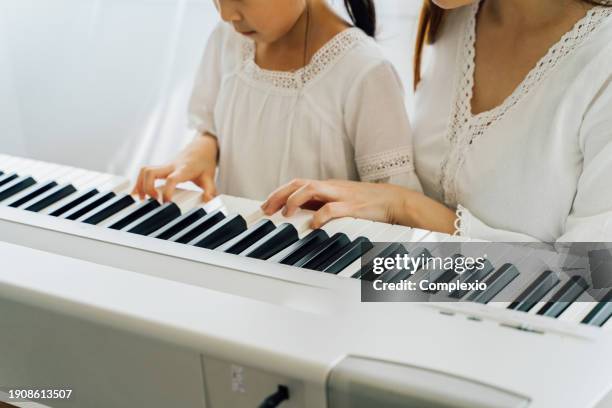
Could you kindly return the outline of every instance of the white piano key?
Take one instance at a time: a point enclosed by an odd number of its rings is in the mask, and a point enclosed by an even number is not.
[[[271,216],[267,217],[261,213],[263,218],[267,218],[271,220],[275,225],[280,225],[284,223],[289,223],[293,225],[296,229],[300,237],[304,236],[305,232],[310,231],[310,223],[312,219],[313,212],[311,211],[299,209],[293,216],[289,217],[283,216],[281,210]]]
[[[99,180],[105,180],[106,176],[102,174],[95,172],[84,170],[80,176],[75,180],[74,185],[78,190],[85,190],[99,187]]]
[[[111,180],[115,176],[94,172],[90,172],[90,178],[86,182],[83,188],[84,189],[96,188],[100,191],[105,191],[107,190],[102,190],[103,186]]]
[[[432,232],[421,229],[415,228],[401,227],[405,229],[397,238],[395,242],[409,243],[412,242],[425,242],[427,236]]]
[[[376,234],[376,236],[373,236],[374,242],[399,242],[398,239],[405,236],[406,233],[411,230],[411,228],[399,225],[395,225],[379,223],[375,223],[385,225],[389,228]]]
[[[580,323],[588,314],[598,303],[589,292],[585,292],[561,314],[558,318],[561,321],[576,323]]]
[[[431,232],[418,241],[420,242],[438,242],[442,243],[447,242],[462,242],[470,239],[465,237],[455,237],[451,235],[437,232]]]
[[[77,188],[73,181],[81,174],[76,172],[77,170],[71,167],[65,166],[61,166],[58,170],[53,179],[59,184],[72,184],[76,188]]]
[[[2,170],[6,172],[16,172],[16,169],[23,169],[24,165],[31,164],[31,161],[27,161],[29,160],[27,159],[16,157],[10,157],[3,163],[3,167]]]
[[[118,176],[112,176],[109,180],[100,187],[100,191],[112,191],[116,193],[129,193],[131,190],[131,186],[129,180],[126,178]]]
[[[334,219],[320,228],[327,232],[330,237],[336,233],[342,233],[354,222],[354,218],[346,218]]]
[[[51,168],[59,166],[55,164],[38,161],[26,158],[21,158],[17,157],[12,160],[8,162],[3,166],[5,171],[8,170],[12,172],[17,172],[21,174],[21,175],[30,174],[34,177],[44,175],[45,168]]]
[[[205,204],[202,199],[203,198],[202,193],[198,191],[188,190],[178,190],[177,196],[172,201],[176,203],[180,208],[182,213],[185,213],[195,208],[203,207]]]
[[[246,221],[249,226],[255,221],[261,218],[261,202],[249,199],[224,195],[214,198],[222,203],[222,208],[226,210],[228,214],[240,214]]]
[[[14,159],[14,157],[5,155],[4,154],[0,154],[0,170],[6,171],[6,169],[2,166],[6,166],[9,163]]]
[[[370,229],[374,227],[374,222],[370,221],[358,219],[352,219],[341,232],[345,234],[351,241],[355,239],[360,236],[365,236],[365,232]]]

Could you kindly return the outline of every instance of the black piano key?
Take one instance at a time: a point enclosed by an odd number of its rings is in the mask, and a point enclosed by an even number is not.
[[[16,208],[21,206],[52,189],[58,185],[55,181],[50,181],[37,186],[34,190],[22,197],[8,204],[9,208],[10,207]]]
[[[364,237],[358,237],[345,248],[343,249],[342,254],[332,260],[327,262],[317,269],[326,273],[337,274],[341,272],[350,265],[361,257],[366,252],[373,248],[372,242],[368,239]]]
[[[17,178],[18,178],[18,175],[15,173],[8,173],[1,176],[0,177],[0,186],[2,186],[8,183]]]
[[[206,216],[206,211],[202,208],[194,208],[166,225],[160,229],[149,235],[152,237],[160,239],[167,240],[176,235],[181,231],[185,229],[197,221]]]
[[[324,271],[326,268],[342,258],[346,255],[352,254],[349,258],[349,260],[352,256],[353,261],[358,259],[359,255],[355,258],[355,254],[359,254],[361,253],[360,248],[361,243],[369,242],[371,244],[367,238],[363,237],[359,237],[352,241],[349,240],[348,244],[343,245],[338,247],[330,253],[326,257],[315,263],[311,267],[307,268],[318,271]]]
[[[323,242],[329,238],[328,234],[323,230],[317,229],[312,231],[307,235],[267,260],[267,261],[280,263],[286,265],[291,265],[296,262]]]
[[[297,231],[293,225],[288,223],[284,223],[279,226],[260,240],[245,250],[241,255],[252,258],[266,260],[284,249],[290,245],[298,241],[299,237]]]
[[[0,201],[5,200],[37,183],[32,177],[28,176],[22,176],[24,177],[19,177],[6,184],[0,188]]]
[[[362,266],[362,268],[352,276],[352,278],[361,279],[369,281],[373,281],[377,279],[381,275],[378,275],[373,272],[374,264],[374,258],[373,260]],[[398,243],[394,243],[389,245],[377,254],[375,258],[383,258],[392,257],[398,254],[407,254],[408,252],[402,244]]]
[[[494,267],[489,260],[484,260],[483,268],[474,267],[460,275],[458,279],[458,284],[465,283],[469,284],[477,281],[479,282],[486,278],[489,274],[493,272],[495,268]],[[456,299],[460,299],[470,291],[466,289],[463,290],[457,289],[450,293],[449,297]]]
[[[115,192],[104,192],[96,195],[78,205],[63,215],[61,217],[70,220],[76,220],[94,210],[103,204],[110,200],[115,196]]]
[[[111,229],[120,230],[124,228],[133,222],[159,207],[160,207],[160,203],[156,200],[152,198],[149,198],[138,205],[128,214],[108,227]]]
[[[549,292],[561,281],[553,271],[545,271],[526,288],[508,307],[510,309],[526,312],[530,310]]]
[[[96,188],[92,188],[79,194],[73,199],[64,205],[57,209],[53,211],[48,215],[58,217],[62,215],[96,195],[100,193]]]
[[[180,208],[174,203],[168,202],[144,217],[123,229],[128,231],[128,232],[140,235],[148,235],[158,230],[165,225],[179,217],[181,214]]]
[[[480,291],[475,291],[467,300],[485,304],[489,302],[520,274],[514,265],[507,263],[490,276],[485,283],[487,284],[487,289]]]
[[[610,290],[604,297],[587,315],[582,321],[582,323],[590,325],[602,327],[612,316],[612,290]]]
[[[36,201],[30,205],[25,208],[26,211],[37,212],[41,211],[46,208],[73,194],[77,191],[75,187],[70,184],[65,185],[61,185],[54,188],[44,194]]]
[[[204,233],[217,224],[225,219],[225,215],[219,210],[214,212],[207,215],[203,218],[170,238],[169,237],[169,241],[186,244],[190,242]]]
[[[275,230],[274,222],[264,219],[249,227],[248,229],[229,241],[217,248],[217,250],[233,254],[239,254],[268,234]]]
[[[193,245],[201,248],[214,249],[220,246],[247,230],[247,223],[241,215],[235,215],[226,218],[190,242],[189,245]]]
[[[98,209],[85,219],[82,222],[93,225],[96,225],[120,212],[124,209],[135,203],[135,199],[131,196],[126,194],[123,194],[113,198]]]
[[[536,314],[555,318],[561,315],[581,294],[585,292],[588,287],[587,282],[582,277],[574,276],[568,280],[564,286],[559,289],[551,298]]]
[[[326,242],[321,246],[294,264],[294,266],[309,269],[315,270],[327,260],[336,254],[345,247],[351,243],[350,239],[343,233],[336,233]]]

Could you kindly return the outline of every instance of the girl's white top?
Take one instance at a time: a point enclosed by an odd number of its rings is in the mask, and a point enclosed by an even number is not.
[[[220,148],[218,186],[221,193],[254,199],[264,199],[279,186],[295,178],[387,181],[421,191],[414,169],[411,134],[401,82],[394,68],[383,56],[375,41],[357,28],[347,28],[318,50],[307,66],[295,72],[280,72],[261,69],[254,61],[255,45],[253,41],[235,32],[230,25],[221,22],[210,38],[198,72],[190,105],[190,124],[199,131],[217,136]]]
[[[475,115],[470,113],[475,59],[476,15],[479,4],[451,11],[437,42],[426,49],[423,77],[415,95],[413,122],[415,166],[425,193],[458,210],[458,230],[461,235],[492,241],[612,241],[612,40],[612,8],[595,7],[550,49],[512,94],[497,108]]]
[[[317,52],[306,67],[294,72],[279,72],[262,69],[255,64],[255,44],[249,39],[235,32],[229,24],[221,23],[211,36],[199,69],[190,105],[190,124],[199,131],[211,133],[218,138],[220,149],[218,187],[221,193],[262,200],[279,186],[295,178],[387,181],[417,190],[421,189],[414,167],[410,124],[404,102],[403,87],[396,72],[383,55],[375,41],[357,28],[348,28],[337,35]]]

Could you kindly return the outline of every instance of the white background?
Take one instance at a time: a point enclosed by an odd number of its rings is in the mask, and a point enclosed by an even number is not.
[[[131,176],[142,164],[162,162],[173,156],[190,135],[186,126],[186,107],[195,71],[208,36],[218,19],[212,0],[0,0],[0,153],[17,155]],[[410,77],[412,44],[420,0],[378,0],[380,23],[379,43],[396,66],[407,86]],[[342,0],[333,0],[336,6],[342,6]]]

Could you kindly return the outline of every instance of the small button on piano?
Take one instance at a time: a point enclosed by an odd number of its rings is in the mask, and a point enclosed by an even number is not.
[[[612,359],[612,290],[596,289],[583,277],[553,270],[537,259],[555,256],[548,251],[528,246],[524,250],[541,255],[516,258],[504,246],[407,227],[347,218],[332,221],[317,231],[309,229],[310,212],[304,210],[290,218],[263,215],[257,201],[222,195],[205,204],[197,191],[179,190],[170,204],[148,199],[141,201],[129,194],[131,184],[126,178],[0,154],[0,311],[0,341],[1,355],[9,355],[0,366],[0,402],[7,383],[29,388],[57,382],[75,389],[74,401],[63,401],[61,406],[118,406],[253,407],[280,388],[290,392],[286,407],[368,407],[426,406],[447,407],[604,407],[612,401],[612,364],[601,364]],[[365,259],[393,255],[434,256],[445,251],[431,243],[480,242],[489,255],[484,268],[432,272],[391,270],[378,277]],[[361,303],[361,284],[377,279],[390,283],[402,281],[487,282],[487,290],[457,290],[428,294],[434,302]],[[464,252],[450,255],[460,257],[475,255]]]

